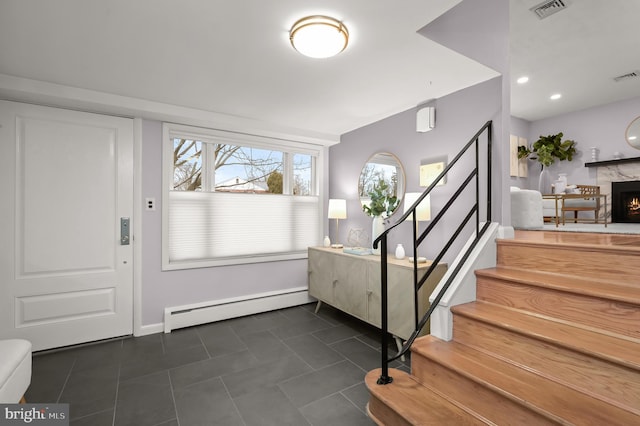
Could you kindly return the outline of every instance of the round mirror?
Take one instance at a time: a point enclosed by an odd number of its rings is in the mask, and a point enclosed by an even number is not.
[[[370,216],[376,216],[389,217],[396,211],[401,202],[405,192],[405,175],[404,170],[398,158],[394,154],[383,152],[374,154],[365,164],[359,177],[358,188],[359,197],[365,213]]]
[[[640,117],[638,117],[632,121],[627,128],[625,135],[626,140],[629,145],[636,149],[640,149]]]

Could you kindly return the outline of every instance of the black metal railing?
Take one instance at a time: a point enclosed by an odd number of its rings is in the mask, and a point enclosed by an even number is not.
[[[492,122],[488,120],[427,188],[408,210],[400,217],[396,223],[384,231],[373,243],[374,249],[380,244],[381,252],[381,319],[382,369],[378,384],[387,384],[393,381],[388,372],[389,363],[405,355],[426,324],[434,310],[441,300],[482,236],[488,228],[491,222],[491,176]],[[415,329],[400,351],[394,356],[389,359],[388,348],[389,339],[388,326],[388,300],[387,267],[388,263],[387,240],[389,233],[406,220],[411,215],[413,225],[414,285],[414,309]],[[418,265],[417,258],[418,248],[432,230],[450,210],[454,203],[475,179],[475,201],[462,221],[439,253],[435,257],[423,276],[418,278]],[[438,183],[458,162],[472,147],[475,148],[475,166],[460,185],[455,192],[422,233],[418,236],[415,211],[417,207],[431,192]],[[469,222],[475,215],[475,238],[464,253],[422,318],[418,322],[418,292],[450,248],[458,239]],[[480,227],[480,137],[486,132],[487,137],[486,168],[486,218],[484,226]]]

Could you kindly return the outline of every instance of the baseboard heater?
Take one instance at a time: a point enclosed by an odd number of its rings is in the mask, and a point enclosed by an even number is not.
[[[175,329],[177,329],[212,322],[280,309],[313,302],[316,300],[308,295],[308,287],[300,287],[282,291],[278,291],[255,294],[248,297],[241,297],[201,303],[165,308],[164,313],[164,332],[168,333]]]

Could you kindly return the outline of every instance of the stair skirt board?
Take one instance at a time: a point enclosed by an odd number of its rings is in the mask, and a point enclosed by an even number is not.
[[[309,296],[307,286],[285,290],[255,294],[248,297],[240,297],[187,305],[164,308],[164,332],[169,333],[173,330],[233,318],[290,307],[297,306],[313,302],[316,300]]]

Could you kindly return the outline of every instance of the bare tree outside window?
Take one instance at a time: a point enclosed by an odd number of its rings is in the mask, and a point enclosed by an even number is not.
[[[173,190],[190,191],[201,190],[202,182],[202,143],[197,141],[182,139],[174,139],[174,145],[173,160],[174,164],[173,185]]]
[[[212,190],[226,192],[282,194],[284,186],[284,153],[274,150],[204,142],[182,138],[173,138],[173,157],[174,163],[173,190],[182,191],[195,191]],[[306,154],[291,153],[293,175],[288,179],[292,179],[288,187],[293,195],[312,195],[312,172],[313,156]],[[210,166],[205,159],[213,163],[213,171]],[[203,165],[209,168],[203,174]],[[206,176],[208,184],[202,183]]]
[[[269,188],[267,179],[275,172],[282,174],[283,166],[283,152],[247,147],[236,147],[237,149],[226,159],[224,163],[217,167],[215,173],[216,191],[250,192],[255,193],[273,193]]]
[[[294,175],[293,190],[293,195],[299,195],[304,196],[311,195],[311,186],[312,164],[312,156],[305,154],[293,154],[293,171]]]
[[[372,192],[380,180],[384,180],[389,186],[392,193],[388,195],[397,195],[395,194],[397,187],[398,177],[396,168],[372,163],[368,163],[362,170],[358,184],[358,193],[362,199],[369,196],[369,192]]]

